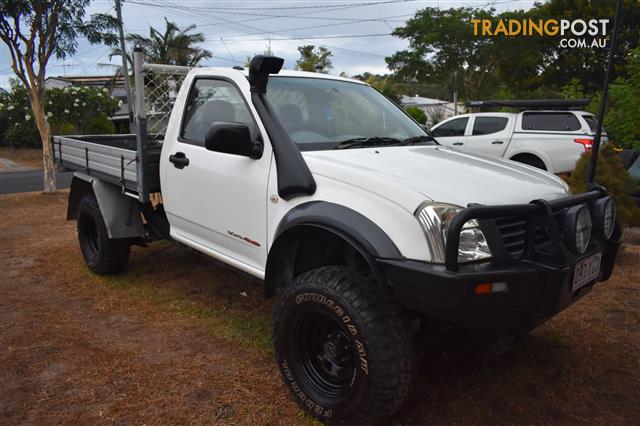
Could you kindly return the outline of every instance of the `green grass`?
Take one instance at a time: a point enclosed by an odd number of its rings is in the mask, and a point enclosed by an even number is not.
[[[248,309],[240,305],[223,306],[219,296],[213,293],[213,289],[206,289],[195,295],[189,293],[189,289],[183,286],[161,285],[171,278],[165,278],[173,266],[163,258],[156,263],[152,262],[137,263],[133,260],[125,274],[110,276],[100,276],[93,273],[88,269],[79,253],[69,253],[62,261],[73,267],[88,281],[94,284],[90,291],[104,293],[115,290],[130,301],[142,301],[152,308],[170,312],[197,320],[213,334],[223,339],[256,349],[263,354],[271,356],[274,354],[271,337],[272,322],[270,304],[263,300],[257,301],[261,306],[257,309]]]

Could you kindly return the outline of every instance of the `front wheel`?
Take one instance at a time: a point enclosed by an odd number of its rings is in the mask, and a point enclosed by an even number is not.
[[[383,297],[370,275],[342,266],[319,267],[301,275],[283,292],[276,310],[273,334],[277,360],[285,382],[300,406],[312,416],[325,421],[342,421],[361,424],[374,423],[394,414],[404,402],[412,386],[414,371],[414,363],[410,329],[397,307]]]
[[[94,194],[85,194],[81,200],[78,207],[77,220],[77,226],[78,238],[82,254],[88,267],[94,272],[101,275],[114,274],[121,272],[127,267],[130,255],[130,243],[128,239],[117,239],[109,238],[105,222]]]

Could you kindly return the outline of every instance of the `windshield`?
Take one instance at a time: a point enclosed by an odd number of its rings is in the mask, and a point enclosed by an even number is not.
[[[292,139],[301,150],[321,150],[339,148],[361,147],[374,145],[396,145],[414,143],[435,144],[422,127],[411,119],[396,105],[370,86],[351,82],[328,79],[272,76],[269,80],[267,98]]]

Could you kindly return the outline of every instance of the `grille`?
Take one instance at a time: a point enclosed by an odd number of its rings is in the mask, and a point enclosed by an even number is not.
[[[526,229],[527,225],[527,221],[520,217],[504,217],[495,220],[499,232],[506,251],[514,258],[522,258],[527,244],[527,234]],[[543,226],[537,226],[534,237],[534,245],[536,249],[542,249],[544,245],[551,240],[546,230]],[[560,231],[564,221],[564,211],[559,211],[554,213],[554,220]]]

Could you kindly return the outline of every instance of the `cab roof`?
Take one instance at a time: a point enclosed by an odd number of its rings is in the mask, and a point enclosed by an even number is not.
[[[368,84],[356,79],[321,73],[283,69],[277,74],[270,75],[270,78],[279,77],[287,77],[310,78],[343,81],[365,85]],[[210,74],[214,75],[224,71],[226,74],[230,69],[226,67],[198,67],[196,72],[200,75],[206,75]],[[240,69],[232,68],[246,77],[248,77],[249,72],[247,68]]]

